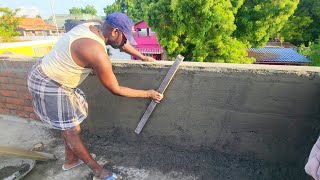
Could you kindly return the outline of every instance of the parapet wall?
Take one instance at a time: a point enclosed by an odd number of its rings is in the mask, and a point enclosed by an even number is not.
[[[89,106],[89,116],[83,124],[83,128],[87,128],[91,132],[100,136],[105,136],[129,143],[154,143],[179,146],[186,148],[207,148],[235,154],[251,154],[259,158],[271,160],[278,160],[295,161],[307,158],[311,148],[318,135],[320,128],[320,68],[308,67],[253,65],[245,65],[184,62],[166,91],[164,100],[156,108],[140,135],[136,135],[134,131],[150,101],[146,99],[137,99],[114,96],[103,87],[95,75],[90,75],[80,88],[86,93]],[[120,85],[140,89],[157,89],[164,78],[172,62],[160,62],[155,64],[129,61],[118,61],[113,63],[115,73]],[[20,73],[28,71],[33,62],[18,62],[24,65],[16,65],[16,62],[1,61],[0,71],[7,70]],[[5,96],[0,89],[1,97]]]

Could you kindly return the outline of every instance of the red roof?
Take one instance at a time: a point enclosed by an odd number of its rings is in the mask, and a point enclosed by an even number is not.
[[[40,18],[21,18],[20,25],[19,23],[18,28],[25,30],[54,30],[56,29],[55,26],[50,25],[42,19]]]
[[[150,28],[146,23],[144,20],[142,20],[138,22],[134,25],[134,28],[145,29]]]

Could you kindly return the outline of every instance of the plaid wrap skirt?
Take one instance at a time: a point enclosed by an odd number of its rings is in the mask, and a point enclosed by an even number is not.
[[[34,65],[31,71],[28,76],[28,87],[29,91],[32,96],[32,101],[35,113],[37,114],[41,121],[45,122],[51,127],[55,129],[62,130],[67,130],[72,128],[78,125],[87,117],[88,113],[88,104],[85,97],[84,93],[80,89],[76,88],[69,88],[62,85],[54,81],[44,74],[38,62],[38,64]]]

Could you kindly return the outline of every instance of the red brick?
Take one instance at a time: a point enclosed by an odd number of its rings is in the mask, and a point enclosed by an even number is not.
[[[19,98],[21,99],[8,97],[6,99],[7,104],[8,103],[18,105],[24,105],[24,99]]]
[[[34,113],[30,113],[29,117],[32,119],[37,120],[39,120],[38,116]]]
[[[0,102],[0,108],[5,108],[6,106],[4,102]]]
[[[0,114],[9,114],[10,113],[9,109],[4,108],[0,108]]]
[[[25,85],[26,86],[27,85],[27,81],[24,79],[16,79],[12,81],[14,82],[13,83],[17,85]]]
[[[5,90],[1,90],[0,93],[0,95],[8,97],[17,97],[17,93],[13,91]]]
[[[20,93],[19,92],[18,97],[23,99],[26,100],[31,100],[32,98],[31,94],[27,93]]]
[[[10,77],[15,77],[15,73],[14,72],[10,72],[6,71],[7,72],[3,72],[2,71],[1,76]]]
[[[6,77],[4,77],[0,76],[0,83],[4,84],[9,83],[9,79]]]
[[[34,111],[33,107],[24,107],[23,110],[27,112],[34,112]]]
[[[25,107],[26,106],[33,107],[32,100],[25,99],[24,102]]]
[[[11,84],[0,84],[0,90],[6,90],[15,91],[16,90],[16,86]]]
[[[5,104],[7,109],[9,109],[18,110],[19,108],[19,106],[18,105],[10,104]]]
[[[16,87],[16,91],[22,93],[27,93],[28,91],[28,90],[27,86],[23,85],[17,85]]]
[[[17,115],[24,118],[29,118],[29,113],[23,112],[18,112],[18,114]]]
[[[16,110],[12,110],[11,108],[10,113],[12,115],[17,115],[17,111]]]
[[[22,79],[26,80],[28,75],[27,73],[20,72],[18,73],[14,73],[13,77],[17,78],[18,79]]]
[[[6,101],[6,97],[2,96],[0,96],[0,103],[5,103]]]

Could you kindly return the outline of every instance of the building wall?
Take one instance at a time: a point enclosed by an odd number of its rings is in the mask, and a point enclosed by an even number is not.
[[[146,99],[127,98],[115,96],[103,87],[94,75],[90,75],[81,86],[87,97],[89,105],[89,116],[82,125],[82,127],[97,135],[117,139],[129,143],[140,141],[190,149],[206,148],[234,154],[249,154],[262,159],[284,161],[303,164],[308,156],[311,148],[319,134],[320,128],[320,68],[314,67],[299,67],[256,65],[248,65],[184,62],[166,91],[164,100],[155,109],[140,135],[133,133],[150,101]],[[33,62],[4,61],[0,61],[1,99],[0,113],[9,114],[16,114],[20,116],[34,118],[31,109],[31,101],[26,88],[26,76]],[[114,71],[120,84],[121,85],[139,89],[157,89],[164,78],[172,62],[149,63],[128,61],[113,62]]]
[[[22,55],[32,57],[42,57],[50,51],[54,45],[56,43],[57,39],[49,39],[51,40],[46,40],[30,41],[22,42],[2,43],[0,45],[0,54],[5,53],[10,53]]]
[[[35,60],[30,60],[33,62],[23,62],[15,61],[13,62],[5,60],[0,60],[0,114],[16,115],[28,119],[32,119],[36,120],[38,119],[35,114],[32,107],[32,103],[31,96],[28,91],[27,86],[27,73],[34,61]]]

